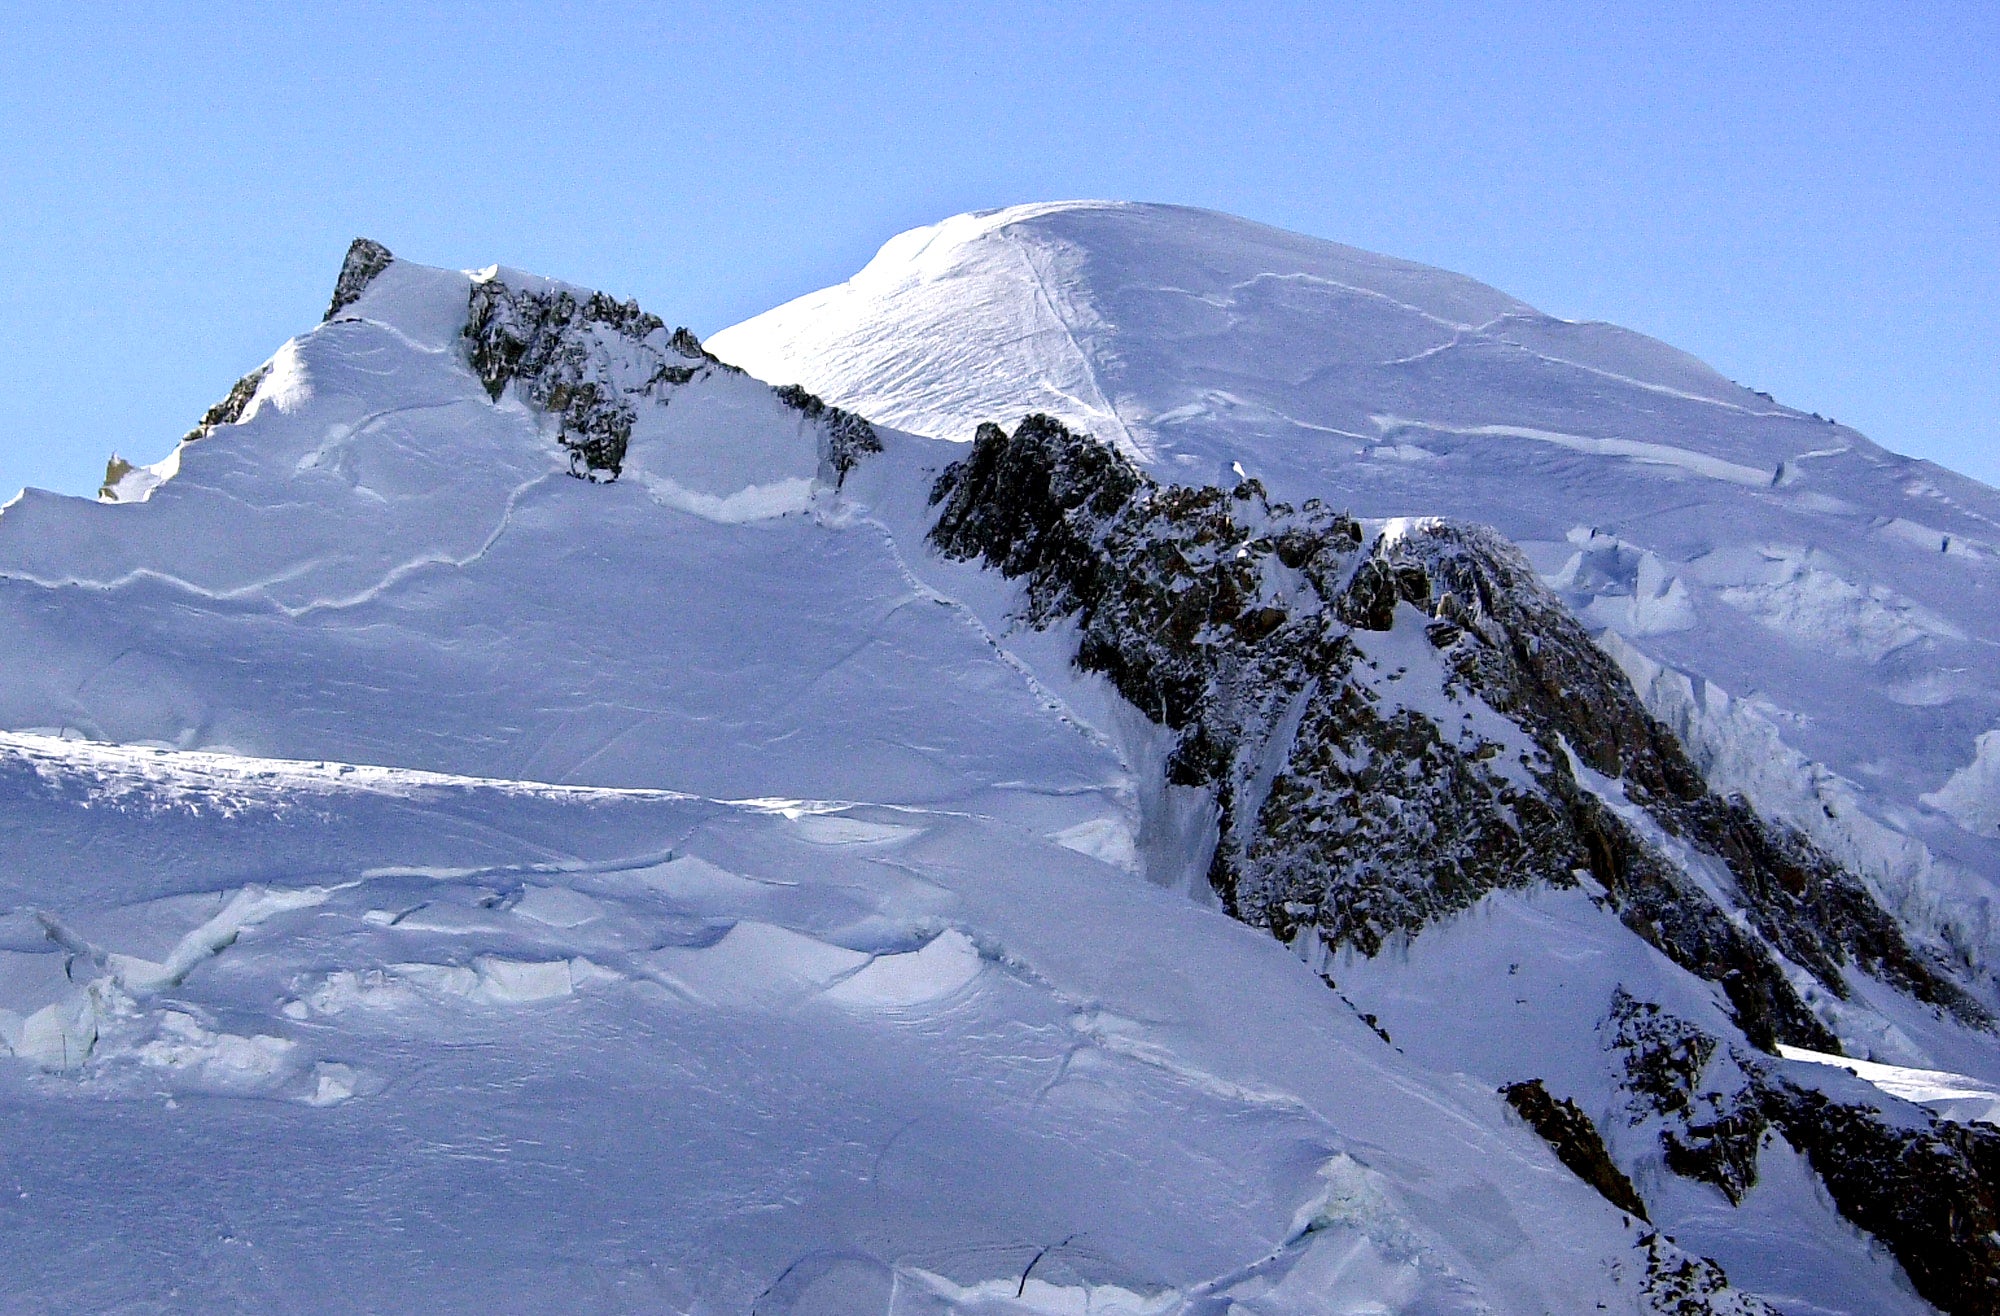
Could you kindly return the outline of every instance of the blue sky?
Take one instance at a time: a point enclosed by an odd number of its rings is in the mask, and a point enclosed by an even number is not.
[[[610,290],[705,333],[852,272],[893,232],[967,209],[1078,195],[1199,204],[1471,274],[1558,315],[1618,321],[1697,353],[1737,380],[1857,426],[1885,445],[2000,481],[2000,4],[1893,4],[908,4],[838,4],[206,6],[193,18],[158,7],[5,5],[0,119],[0,500],[25,482],[80,493],[95,487],[109,451],[155,460],[234,379],[320,315],[347,240],[364,233],[419,261],[462,266],[504,262]]]

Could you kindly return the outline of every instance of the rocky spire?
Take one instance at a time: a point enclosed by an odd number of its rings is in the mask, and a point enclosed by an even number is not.
[[[343,309],[358,300],[369,284],[390,265],[394,257],[386,247],[370,239],[357,237],[349,246],[324,320],[330,320]]]

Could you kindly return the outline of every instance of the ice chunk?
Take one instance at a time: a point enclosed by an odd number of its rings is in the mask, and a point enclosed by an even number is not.
[[[876,956],[868,965],[825,992],[828,999],[843,1005],[867,1008],[906,1008],[949,997],[970,984],[983,967],[976,945],[960,931],[947,930],[916,951],[903,954]]]
[[[1049,839],[1059,845],[1129,872],[1138,872],[1137,846],[1130,827],[1123,819],[1106,817],[1090,819],[1049,835]]]
[[[357,1074],[351,1067],[341,1063],[321,1062],[315,1066],[313,1090],[304,1098],[307,1104],[319,1107],[331,1106],[347,1100],[356,1094]]]
[[[724,937],[709,947],[698,949],[671,948],[654,954],[649,965],[670,983],[695,998],[719,1005],[765,1005],[801,998],[863,968],[869,961],[869,956],[764,922],[746,920],[736,923]]]
[[[543,962],[522,961],[482,955],[474,961],[478,977],[475,993],[482,1001],[495,1004],[519,1004],[540,1002],[570,996],[574,989],[571,965],[567,959]]]
[[[21,1021],[18,1036],[10,1036],[7,1041],[17,1055],[46,1069],[64,1071],[74,1068],[88,1058],[97,1041],[99,1021],[99,997],[93,986],[37,1010]]]
[[[516,914],[551,927],[567,929],[580,926],[602,917],[603,907],[591,898],[568,888],[531,886],[526,888],[513,910]]]
[[[209,1030],[192,1016],[175,1010],[162,1014],[158,1036],[137,1049],[137,1058],[146,1066],[178,1072],[202,1086],[227,1091],[267,1088],[288,1078],[298,1067],[298,1043],[272,1035],[245,1036]]]

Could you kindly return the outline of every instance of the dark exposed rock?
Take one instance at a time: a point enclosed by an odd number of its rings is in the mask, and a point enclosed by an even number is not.
[[[647,381],[641,388],[685,384],[710,360],[692,334],[680,329],[667,338],[664,324],[631,301],[621,303],[598,292],[581,298],[568,290],[539,291],[513,288],[496,278],[473,283],[465,335],[471,364],[496,401],[510,382],[520,382],[528,402],[559,419],[558,442],[570,453],[571,473],[588,480],[613,480],[620,474],[637,413],[603,349],[607,339],[645,357]]]
[[[1483,528],[1428,521],[1407,524],[1366,546],[1359,523],[1317,505],[1271,505],[1253,481],[1228,491],[1158,485],[1109,446],[1032,415],[1012,433],[983,425],[968,456],[938,477],[933,544],[949,556],[981,559],[1027,584],[1026,618],[1036,626],[1073,616],[1080,629],[1077,665],[1106,674],[1133,705],[1180,735],[1168,766],[1173,782],[1212,788],[1221,816],[1210,879],[1231,913],[1288,941],[1305,933],[1373,955],[1390,936],[1412,934],[1497,889],[1571,885],[1588,873],[1626,924],[1682,967],[1721,986],[1752,1043],[1838,1047],[1787,980],[1769,946],[1802,947],[1794,958],[1843,995],[1846,964],[1878,972],[1975,1017],[1978,1006],[1908,944],[1859,883],[1797,836],[1768,827],[1742,804],[1714,797],[1668,730],[1646,714],[1622,673],[1502,538]],[[1756,930],[1748,932],[1613,806],[1619,791],[1634,816],[1722,862],[1734,873]],[[1369,635],[1419,626],[1439,669],[1429,675],[1390,668]],[[1396,682],[1440,681],[1456,717],[1402,704]],[[1609,780],[1595,789],[1577,775],[1583,769]]]
[[[235,424],[240,421],[257,391],[269,373],[271,367],[267,364],[240,378],[232,387],[224,399],[208,409],[196,426],[183,437],[183,442],[193,442],[205,438],[220,426]]]
[[[833,475],[836,489],[842,486],[847,475],[863,456],[882,452],[882,444],[872,424],[859,415],[828,404],[799,385],[780,386],[774,390],[780,402],[801,412],[807,419],[823,424],[826,435],[823,457]]]
[[[527,403],[558,419],[558,442],[568,451],[572,475],[595,482],[610,482],[621,474],[641,401],[666,406],[675,390],[711,373],[744,374],[714,357],[686,327],[667,331],[663,322],[631,301],[620,302],[601,293],[580,294],[564,288],[515,288],[497,277],[473,283],[464,335],[470,364],[496,402],[513,383]],[[773,391],[781,402],[802,413],[820,431],[821,476],[838,487],[863,456],[882,451],[880,439],[870,422],[795,387]]]
[[[1704,1118],[1688,1117],[1680,1131],[1670,1128],[1661,1133],[1665,1164],[1676,1174],[1712,1185],[1722,1192],[1732,1205],[1739,1205],[1758,1179],[1758,1156],[1765,1141],[1768,1123],[1754,1101],[1704,1092],[1701,1100],[1709,1106]]]
[[[1637,1121],[1657,1115],[1660,1143],[1669,1170],[1714,1185],[1737,1204],[1757,1182],[1757,1156],[1774,1133],[1804,1155],[1842,1215],[1886,1244],[1925,1298],[1950,1313],[1990,1313],[2000,1299],[2000,1129],[1946,1122],[1919,1108],[1877,1093],[1873,1101],[1839,1099],[1794,1079],[1768,1060],[1745,1056],[1687,1021],[1621,991],[1612,1003],[1613,1049],[1623,1057],[1624,1082]]]
[[[1037,625],[1074,614],[1081,627],[1078,665],[1107,674],[1131,703],[1181,734],[1168,768],[1175,782],[1214,787],[1224,816],[1211,879],[1233,914],[1289,940],[1308,927],[1328,943],[1375,951],[1393,933],[1413,931],[1498,886],[1573,882],[1582,847],[1554,834],[1551,806],[1490,763],[1501,747],[1447,735],[1415,710],[1393,708],[1362,680],[1369,659],[1354,644],[1346,617],[1368,619],[1376,576],[1349,581],[1363,539],[1358,523],[1317,506],[1273,508],[1255,489],[1161,488],[1112,449],[1032,416],[1012,434],[984,426],[968,459],[945,474],[933,494],[945,504],[932,536],[943,552],[984,557],[1007,574],[1027,577],[1029,616]]]
[[[1632,1183],[1611,1158],[1594,1123],[1572,1100],[1552,1097],[1539,1078],[1509,1085],[1500,1089],[1508,1104],[1547,1142],[1563,1164],[1615,1206],[1645,1221],[1651,1218]]]
[[[1726,859],[1737,880],[1742,905],[1763,937],[1794,963],[1804,966],[1838,995],[1847,995],[1840,969],[1849,964],[1951,1014],[1967,1025],[1989,1029],[1995,1023],[1992,1013],[1949,977],[1944,957],[1914,947],[1861,881],[1841,868],[1795,830],[1763,820],[1740,798],[1720,799],[1712,795],[1689,803],[1678,818],[1670,808],[1657,811],[1678,823],[1680,831]]]
[[[1662,1316],[1718,1316],[1722,1312],[1737,1316],[1777,1316],[1773,1309],[1760,1299],[1730,1289],[1725,1272],[1711,1260],[1686,1253],[1657,1233],[1649,1233],[1640,1240],[1647,1263],[1642,1287],[1649,1306]]]
[[[1231,913],[1288,941],[1307,934],[1369,953],[1498,889],[1595,881],[1624,924],[1682,967],[1722,988],[1745,1039],[1768,1053],[1780,1040],[1828,1052],[1839,1045],[1790,984],[1772,948],[1843,996],[1855,968],[1980,1024],[1988,1018],[1935,957],[1910,945],[1863,884],[1797,834],[1768,824],[1740,800],[1714,796],[1669,730],[1646,714],[1620,670],[1496,533],[1437,521],[1404,524],[1366,544],[1359,524],[1318,505],[1275,505],[1249,480],[1233,491],[1161,486],[1109,447],[1034,415],[1012,433],[982,425],[969,455],[937,479],[932,544],[951,557],[982,560],[1026,584],[1025,619],[1039,627],[1068,618],[1079,627],[1078,666],[1106,674],[1128,701],[1179,736],[1167,767],[1172,780],[1213,790],[1221,818],[1210,879]],[[1899,1122],[1882,1108],[1838,1103],[1778,1076],[1771,1064],[1621,991],[1609,1021],[1636,1125],[1654,1120],[1667,1167],[1739,1201],[1756,1184],[1758,1154],[1775,1132],[1805,1153],[1843,1213],[1889,1245],[1930,1300],[1953,1312],[1992,1311],[2000,1270],[1993,1196],[2000,1132]],[[1571,1167],[1628,1211],[1639,1200],[1582,1111],[1529,1082],[1505,1091]],[[1702,1311],[1723,1288],[1719,1270],[1666,1246],[1652,1277],[1663,1310]],[[1669,855],[1680,846],[1734,882],[1735,910],[1720,905]],[[1428,680],[1445,697],[1403,701],[1398,692]],[[1422,646],[1387,642],[1419,632]]]
[[[1720,1040],[1650,1002],[1638,1001],[1621,989],[1615,996],[1609,1022],[1613,1025],[1612,1047],[1623,1059],[1621,1085],[1627,1093],[1635,1125],[1658,1116],[1660,1145],[1668,1168],[1678,1175],[1715,1186],[1733,1204],[1739,1204],[1758,1180],[1758,1159],[1769,1127],[1748,1072],[1731,1053],[1727,1067],[1717,1061],[1728,1050]]]
[[[1653,1002],[1638,1000],[1621,988],[1615,993],[1609,1020],[1614,1029],[1612,1047],[1623,1055],[1623,1088],[1648,1110],[1661,1115],[1682,1114],[1691,1108],[1703,1075],[1721,1043],[1698,1027],[1667,1012]]]
[[[1844,1216],[1882,1240],[1898,1258],[1920,1295],[1953,1316],[2000,1311],[2000,1131],[1981,1125],[1948,1123],[1912,1107],[1907,1121],[1898,1121],[1874,1106],[1842,1102],[1779,1076],[1770,1076],[1760,1084],[1765,1114],[1793,1146],[1803,1152]]]
[[[394,257],[384,245],[365,238],[355,238],[348,249],[324,320],[330,320],[339,312],[359,299],[369,284],[392,263]]]
[[[1672,732],[1647,714],[1616,664],[1551,593],[1541,588],[1526,560],[1496,533],[1482,527],[1427,522],[1426,532],[1396,538],[1385,555],[1393,573],[1420,569],[1450,606],[1431,610],[1457,633],[1449,638],[1433,633],[1456,672],[1493,707],[1525,724],[1545,747],[1556,739],[1594,772],[1611,779],[1665,831],[1724,861],[1738,888],[1739,904],[1768,945],[1810,972],[1836,997],[1849,995],[1843,972],[1850,964],[1978,1027],[1993,1023],[1989,1013],[1951,979],[1942,957],[1916,950],[1864,885],[1794,830],[1762,820],[1743,800],[1714,795]],[[1622,910],[1628,921],[1660,918],[1659,902],[1638,888],[1653,883],[1649,874],[1620,873],[1622,893],[1654,909]],[[1726,973],[1754,973],[1737,959],[1728,935],[1705,929],[1706,956]],[[1746,978],[1731,1000],[1784,1026],[1783,1002],[1773,1000],[1768,1011],[1745,998],[1763,992]]]

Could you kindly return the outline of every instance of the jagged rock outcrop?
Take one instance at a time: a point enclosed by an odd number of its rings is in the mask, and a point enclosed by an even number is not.
[[[496,401],[510,383],[519,381],[529,404],[559,418],[558,442],[569,451],[572,475],[591,480],[615,480],[621,471],[636,414],[633,396],[647,397],[664,406],[667,394],[658,386],[684,384],[713,363],[685,329],[668,336],[663,322],[629,301],[621,303],[598,292],[582,299],[566,289],[515,289],[495,277],[473,283],[465,334],[471,365]],[[614,343],[624,350],[616,353],[604,349]],[[629,379],[636,365],[642,378]]]
[[[1803,1152],[1843,1215],[1888,1245],[1922,1296],[1953,1316],[2000,1311],[2000,1131],[1983,1125],[1948,1123],[1914,1107],[1893,1113],[1876,1106],[1841,1101],[1779,1075],[1765,1075],[1757,1086],[1765,1114],[1791,1145]]]
[[[1615,995],[1607,1024],[1630,1122],[1634,1128],[1652,1127],[1667,1167],[1677,1175],[1712,1185],[1737,1206],[1758,1181],[1758,1162],[1769,1129],[1744,1059],[1719,1039],[1649,1001],[1638,1000],[1621,988]]]
[[[1723,1270],[1710,1259],[1688,1254],[1656,1232],[1642,1237],[1646,1268],[1641,1288],[1650,1307],[1661,1316],[1777,1316],[1777,1312],[1761,1299],[1732,1289]]]
[[[343,262],[328,309],[322,320],[330,320],[341,311],[358,300],[369,284],[393,263],[394,257],[387,247],[370,239],[357,237],[350,245]]]
[[[841,408],[830,405],[798,384],[777,387],[775,392],[780,401],[800,412],[809,420],[820,423],[825,427],[827,438],[823,455],[837,488],[843,484],[848,473],[867,455],[880,453],[883,449],[875,429],[865,418]]]
[[[693,333],[683,327],[668,331],[663,322],[631,301],[620,302],[601,293],[582,295],[560,286],[514,287],[496,275],[473,283],[464,333],[470,363],[495,401],[514,383],[529,404],[559,420],[558,442],[569,452],[572,475],[605,483],[620,476],[640,404],[666,406],[675,390],[710,372],[742,373],[706,351]],[[837,486],[864,454],[882,451],[879,438],[867,420],[826,404],[803,389],[775,390],[778,398],[821,428],[822,471]]]
[[[1553,1150],[1563,1164],[1621,1210],[1646,1221],[1651,1218],[1634,1185],[1612,1159],[1594,1123],[1572,1100],[1551,1096],[1540,1078],[1507,1085],[1501,1091],[1508,1103]]]
[[[1920,1294],[1948,1313],[1989,1313],[2000,1303],[2000,1129],[1946,1121],[1916,1106],[1871,1091],[1868,1101],[1833,1095],[1768,1059],[1749,1056],[1663,1008],[1619,992],[1608,1020],[1634,1127],[1653,1126],[1668,1170],[1716,1187],[1735,1205],[1758,1183],[1760,1153],[1778,1137],[1803,1155],[1843,1216],[1880,1239],[1899,1260]]]
[[[1843,970],[1850,965],[1971,1023],[1991,1023],[1989,1013],[1952,980],[1941,957],[1914,949],[1865,885],[1793,830],[1760,818],[1742,799],[1715,795],[1669,729],[1648,715],[1615,662],[1538,580],[1525,560],[1495,532],[1481,527],[1427,521],[1422,532],[1384,541],[1385,570],[1435,619],[1432,633],[1457,674],[1492,707],[1527,726],[1540,744],[1561,743],[1592,771],[1610,780],[1667,833],[1723,860],[1738,889],[1736,907],[1747,914],[1767,944],[1844,998]],[[1423,598],[1420,580],[1429,582],[1436,598]]]
[[[1175,782],[1212,788],[1222,816],[1210,879],[1231,913],[1290,942],[1304,935],[1370,953],[1499,889],[1595,881],[1625,924],[1684,968],[1722,987],[1750,1041],[1837,1050],[1837,1043],[1786,978],[1774,948],[1843,997],[1850,965],[1977,1019],[1983,1014],[1936,960],[1911,947],[1860,884],[1800,838],[1772,828],[1739,802],[1714,797],[1670,733],[1646,714],[1623,675],[1502,538],[1481,528],[1433,521],[1396,523],[1370,541],[1357,522],[1317,504],[1270,504],[1254,480],[1230,490],[1161,486],[1108,446],[1037,415],[1011,433],[984,425],[969,456],[937,480],[934,546],[1025,579],[1029,622],[1077,621],[1079,667],[1105,673],[1134,706],[1180,734],[1168,771]],[[1749,931],[1648,838],[1675,837],[1734,878]]]
[[[194,442],[205,438],[220,426],[239,423],[258,389],[270,372],[270,365],[266,364],[240,378],[232,387],[224,399],[209,408],[195,427],[183,437],[183,442]],[[107,484],[111,480],[107,471]]]

